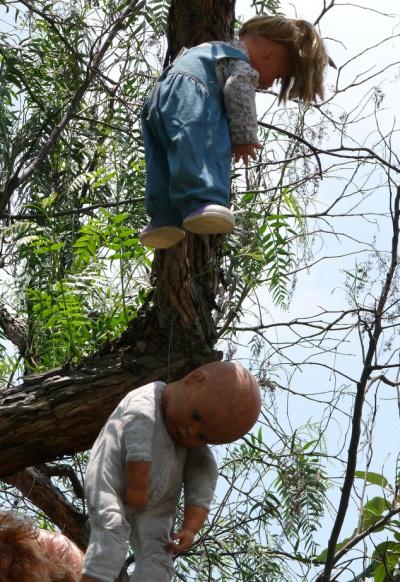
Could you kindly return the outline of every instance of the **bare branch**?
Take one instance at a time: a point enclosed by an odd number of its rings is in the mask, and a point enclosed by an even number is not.
[[[398,187],[394,203],[394,208],[392,221],[393,231],[390,263],[376,309],[374,320],[373,331],[370,337],[368,348],[359,382],[357,384],[357,390],[354,405],[352,424],[352,429],[348,453],[348,461],[338,509],[336,517],[329,541],[325,567],[323,573],[317,578],[318,582],[330,582],[331,574],[335,561],[335,551],[348,506],[355,473],[360,435],[360,431],[365,393],[369,379],[373,360],[376,353],[378,341],[382,331],[382,317],[396,271],[398,260],[399,227],[400,217],[400,187]]]
[[[85,550],[88,542],[88,532],[85,527],[86,517],[80,512],[69,502],[61,491],[43,474],[37,469],[32,466],[24,470],[6,478],[5,482],[15,487],[36,506],[44,512],[60,529],[65,535],[71,539],[83,550]]]

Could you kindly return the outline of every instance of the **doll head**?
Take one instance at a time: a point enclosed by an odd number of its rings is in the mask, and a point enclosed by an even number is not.
[[[233,362],[214,362],[195,369],[181,380],[168,384],[163,391],[162,400],[163,411],[166,428],[173,440],[181,446],[189,448],[203,445],[208,443],[217,444],[232,442],[247,433],[252,427],[259,416],[261,405],[261,398],[259,386],[255,378],[248,370]]]
[[[318,97],[323,98],[323,73],[329,59],[323,42],[313,25],[306,20],[290,19],[280,15],[274,16],[263,16],[255,17],[244,23],[239,32],[240,40],[246,45],[252,65],[260,74],[260,88],[266,88],[277,80],[281,80],[281,88],[279,94],[279,101],[284,101],[288,98],[297,98],[307,104]]]
[[[62,535],[44,530],[36,529],[30,521],[10,512],[0,512],[0,582],[79,582],[81,573],[83,554],[69,539]]]

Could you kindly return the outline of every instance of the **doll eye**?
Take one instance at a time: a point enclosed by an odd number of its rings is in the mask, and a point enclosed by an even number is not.
[[[208,441],[207,437],[204,434],[200,433],[196,435],[199,440],[205,443],[209,442]]]
[[[192,417],[194,421],[199,422],[201,420],[201,416],[199,412],[198,411],[194,409],[192,412]]]

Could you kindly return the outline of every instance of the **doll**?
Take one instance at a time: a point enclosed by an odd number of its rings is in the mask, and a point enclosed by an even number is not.
[[[146,195],[146,208],[151,220],[139,236],[143,245],[155,248],[169,248],[184,239],[186,230],[198,234],[221,234],[230,232],[234,227],[234,216],[230,209],[230,175],[232,154],[236,161],[243,160],[246,165],[262,146],[258,141],[255,93],[257,89],[266,90],[276,81],[280,83],[279,102],[294,97],[307,104],[323,94],[323,74],[328,58],[323,42],[312,24],[304,20],[290,19],[280,15],[271,16],[263,15],[248,20],[239,31],[239,40],[231,42],[208,42],[181,52],[172,64],[166,68],[157,81],[143,109],[142,124],[147,170]]]
[[[81,577],[83,554],[76,545],[62,534],[36,528],[30,520],[23,518],[11,512],[0,512],[0,582],[78,582]]]
[[[131,578],[131,582],[169,582],[173,576],[173,554],[184,551],[192,545],[194,538],[205,522],[216,485],[217,469],[213,454],[207,445],[232,442],[247,433],[258,419],[261,403],[260,390],[255,379],[248,370],[233,362],[216,362],[199,367],[180,380],[167,384],[155,382],[132,391],[121,401],[104,426],[92,449],[85,477],[85,491],[91,527],[91,534],[83,570],[82,582],[114,582],[125,560],[130,540],[135,555],[135,570]],[[176,510],[182,486],[184,490],[184,515],[182,527],[171,535]]]

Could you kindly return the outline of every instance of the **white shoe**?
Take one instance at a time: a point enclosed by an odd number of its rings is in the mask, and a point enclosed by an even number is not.
[[[186,216],[183,222],[183,227],[190,232],[203,235],[208,234],[223,234],[231,232],[234,229],[235,221],[233,213],[227,208],[223,206],[214,204],[208,204],[192,212]]]
[[[185,236],[185,231],[179,227],[171,226],[165,226],[157,227],[150,225],[148,225],[140,232],[139,237],[140,242],[145,246],[157,249],[165,249],[174,246],[183,240]]]

